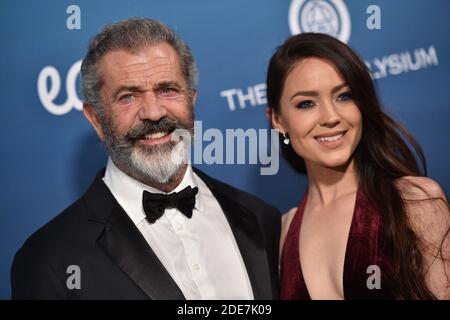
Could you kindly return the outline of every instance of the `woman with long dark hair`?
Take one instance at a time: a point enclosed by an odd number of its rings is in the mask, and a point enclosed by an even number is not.
[[[384,112],[377,96],[369,71],[361,59],[345,44],[330,36],[322,34],[304,33],[290,38],[275,52],[270,61],[267,77],[268,116],[273,127],[279,131],[284,155],[295,168],[307,174],[309,187],[299,206],[284,216],[280,265],[282,299],[450,299],[450,236],[450,213],[446,195],[436,182],[426,177],[425,157],[419,145],[408,131]],[[416,157],[421,161],[420,168]]]

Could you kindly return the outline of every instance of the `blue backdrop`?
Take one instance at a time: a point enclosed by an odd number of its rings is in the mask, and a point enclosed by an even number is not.
[[[387,110],[409,128],[422,145],[428,159],[429,176],[438,181],[446,191],[450,190],[449,155],[450,112],[448,100],[450,77],[450,43],[448,35],[450,28],[450,1],[444,0],[366,0],[341,1],[337,0],[246,0],[213,1],[209,0],[119,1],[11,1],[0,1],[0,35],[3,40],[0,64],[1,116],[1,165],[2,169],[0,227],[0,298],[6,299],[10,296],[9,273],[14,254],[28,236],[82,195],[98,170],[105,165],[106,156],[92,129],[79,110],[77,63],[84,55],[88,40],[105,24],[133,16],[144,16],[160,20],[173,28],[191,47],[199,68],[199,93],[196,109],[197,120],[203,120],[203,129],[249,128],[264,129],[268,127],[264,114],[265,106],[264,83],[267,63],[275,48],[294,32],[311,30],[335,33],[359,52],[370,67]],[[198,165],[200,169],[224,181],[255,194],[285,211],[298,203],[306,187],[306,178],[295,174],[283,160],[277,175],[261,176],[259,165]],[[60,90],[55,86],[59,76]]]

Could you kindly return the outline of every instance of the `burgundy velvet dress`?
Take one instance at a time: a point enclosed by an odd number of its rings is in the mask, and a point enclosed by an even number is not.
[[[344,263],[343,282],[344,298],[349,300],[356,299],[394,299],[392,289],[394,264],[388,252],[383,245],[381,216],[365,197],[363,193],[358,189],[346,250]],[[286,237],[281,258],[281,299],[292,300],[311,300],[302,273],[299,256],[299,234],[307,198],[306,193],[293,218]],[[381,288],[368,289],[367,281],[374,271],[367,272],[367,268],[372,265],[379,266],[381,273]]]

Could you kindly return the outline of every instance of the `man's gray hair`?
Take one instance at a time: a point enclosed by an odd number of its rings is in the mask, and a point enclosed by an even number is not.
[[[103,105],[100,91],[103,84],[102,77],[98,71],[98,63],[105,54],[113,50],[124,49],[134,53],[148,46],[153,46],[162,43],[166,43],[172,46],[178,54],[184,78],[187,84],[187,89],[191,95],[196,89],[197,83],[197,70],[194,59],[189,47],[179,38],[173,30],[158,21],[144,18],[131,18],[116,23],[105,26],[102,31],[90,40],[87,53],[83,60],[81,68],[82,84],[82,90],[85,101],[94,107],[98,115],[103,114]]]

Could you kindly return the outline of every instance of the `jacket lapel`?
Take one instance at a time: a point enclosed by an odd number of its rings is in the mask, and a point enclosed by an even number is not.
[[[104,169],[97,176],[93,184],[85,195],[86,204],[91,210],[91,221],[106,224],[97,241],[99,245],[105,252],[136,285],[151,299],[171,300],[176,299],[185,299],[181,291],[157,257],[142,235],[117,202],[101,179],[104,175]],[[210,189],[218,201],[229,223],[243,259],[250,281],[255,299],[273,299],[268,266],[268,261],[264,242],[256,216],[233,199],[237,198],[231,193],[236,191],[194,169]]]
[[[140,232],[114,198],[102,180],[104,172],[98,175],[95,182],[85,196],[86,202],[93,212],[91,220],[105,224],[105,228],[96,241],[105,252],[136,285],[151,299],[160,299],[164,300],[169,299],[184,299],[183,294],[146,241],[143,237]]]
[[[225,190],[225,185],[209,177],[195,168],[194,170],[206,184],[210,189],[215,197],[218,201],[229,223],[243,259],[250,281],[253,291],[254,298],[257,300],[268,299],[273,299],[268,264],[268,260],[263,239],[256,216],[245,208],[235,201],[235,197],[227,191],[235,191],[234,189]]]

